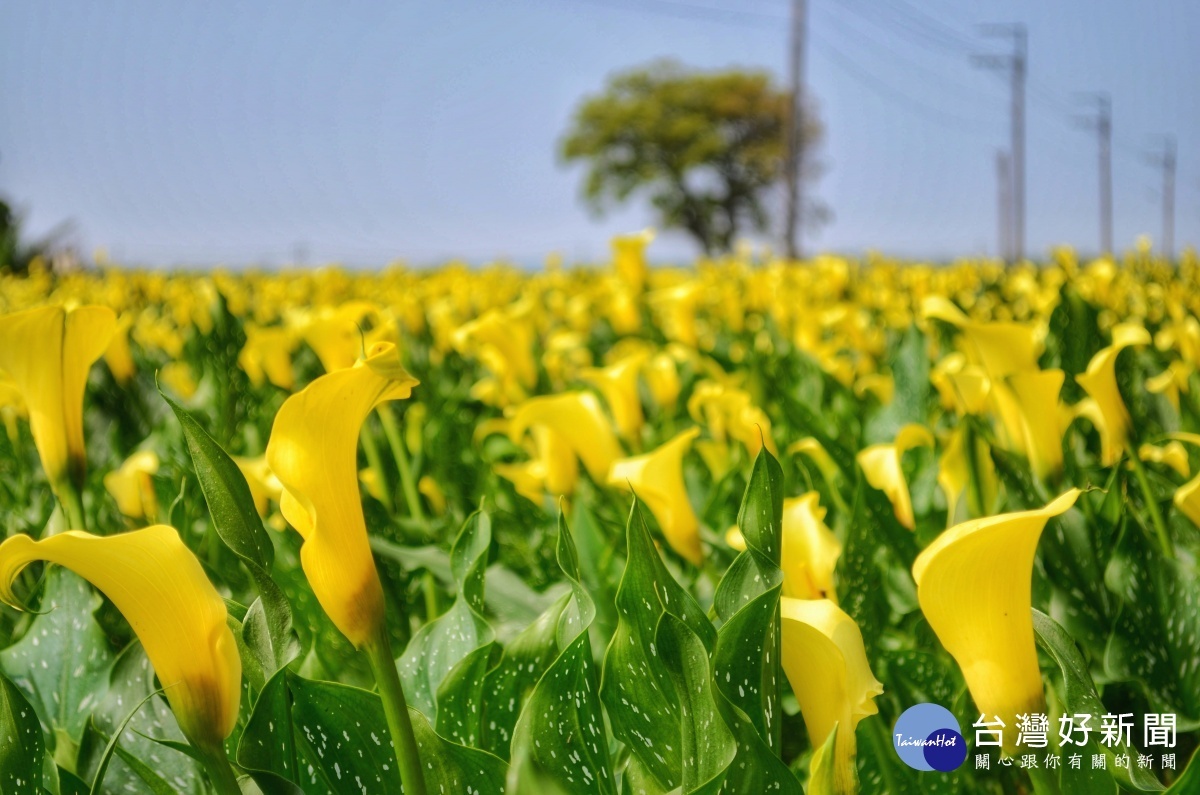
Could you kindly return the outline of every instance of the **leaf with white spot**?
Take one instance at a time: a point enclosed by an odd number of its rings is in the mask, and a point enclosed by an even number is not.
[[[578,557],[566,522],[560,513],[557,560],[572,588],[572,593],[558,616],[556,644],[563,649],[541,677],[522,709],[515,728],[512,747],[521,764],[515,772],[517,791],[525,791],[530,786],[523,783],[522,774],[545,778],[555,786],[573,794],[615,795],[616,787],[612,773],[609,746],[599,694],[599,684],[587,630],[594,618],[595,606],[579,579]]]
[[[17,687],[5,677],[0,674],[0,791],[6,795],[35,795],[40,792],[45,749],[40,723],[34,710]]]
[[[484,605],[484,580],[491,540],[491,522],[487,513],[480,509],[467,519],[454,544],[451,554],[451,568],[458,586],[458,597],[447,612],[425,625],[413,636],[398,663],[405,694],[411,706],[425,714],[443,736],[468,745],[478,744],[480,734],[480,702],[494,635],[482,612]]]
[[[82,737],[86,722],[106,690],[109,668],[113,658],[106,636],[92,614],[101,605],[101,599],[87,582],[65,569],[54,565],[47,571],[45,589],[40,606],[41,614],[36,616],[22,639],[0,653],[0,667],[27,696],[52,736],[61,732],[77,743]]]

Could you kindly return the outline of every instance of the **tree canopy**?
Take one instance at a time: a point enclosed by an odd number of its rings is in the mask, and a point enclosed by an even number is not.
[[[562,143],[562,155],[567,162],[586,161],[584,196],[597,213],[638,193],[646,195],[659,214],[661,227],[687,230],[708,255],[726,251],[747,227],[763,232],[771,226],[765,200],[768,189],[784,177],[786,156],[785,131],[790,107],[790,94],[776,86],[766,72],[735,70],[702,73],[671,62],[659,62],[614,76],[601,94],[583,100]],[[821,126],[806,106],[803,132],[805,163],[802,172],[809,181],[816,176],[812,151],[823,135]]]

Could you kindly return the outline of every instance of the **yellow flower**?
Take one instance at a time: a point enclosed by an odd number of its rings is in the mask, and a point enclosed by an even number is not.
[[[593,479],[603,483],[614,461],[622,456],[621,449],[596,396],[586,392],[570,392],[552,396],[540,396],[525,401],[514,411],[509,424],[509,436],[517,443],[531,427],[539,425],[551,429],[565,442],[582,462]]]
[[[417,486],[418,490],[427,500],[432,510],[435,515],[441,515],[445,513],[447,508],[447,502],[444,494],[437,482],[431,475],[424,475],[419,480]]]
[[[1196,367],[1192,364],[1181,360],[1173,360],[1163,372],[1158,375],[1145,379],[1145,385],[1147,390],[1152,393],[1165,395],[1177,412],[1180,407],[1180,394],[1189,392],[1189,380]]]
[[[784,574],[783,595],[799,599],[828,599],[837,603],[834,578],[837,561],[842,551],[842,545],[823,521],[827,510],[819,505],[819,493],[809,492],[799,497],[785,499],[783,503],[782,528],[781,567]],[[725,540],[730,547],[738,551],[746,550],[746,543],[739,527],[735,525],[726,531]]]
[[[857,460],[868,482],[872,487],[884,492],[892,503],[896,517],[903,526],[911,530],[915,528],[915,519],[908,485],[903,473],[902,464],[903,454],[908,450],[918,446],[932,446],[934,442],[932,435],[927,428],[917,424],[909,424],[900,429],[893,443],[882,443],[869,446],[858,453]]]
[[[192,398],[198,389],[198,385],[190,367],[186,361],[172,361],[162,367],[158,374],[159,380],[179,396],[186,400]]]
[[[1016,451],[1026,455],[1035,474],[1043,480],[1057,475],[1063,469],[1062,442],[1063,429],[1060,421],[1059,396],[1065,375],[1061,370],[1031,370],[1014,374],[1007,379],[1007,384],[997,386],[993,393],[998,405],[1002,405],[1001,416],[1006,421],[1011,442]]]
[[[1177,509],[1195,525],[1200,528],[1200,474],[1199,474],[1175,490],[1173,497],[1173,502]],[[1175,433],[1170,435],[1175,439],[1194,445],[1200,445],[1200,434],[1190,433]]]
[[[575,452],[563,437],[551,428],[543,425],[534,425],[531,430],[534,442],[534,454],[530,461],[512,464],[500,464],[495,466],[496,473],[512,482],[519,493],[535,503],[540,504],[545,496],[557,497],[573,493],[578,477],[578,466]]]
[[[13,445],[17,444],[19,437],[18,418],[28,418],[28,411],[20,392],[17,387],[4,373],[0,371],[0,418],[4,423],[9,440]]]
[[[1068,511],[1081,492],[1072,488],[1041,509],[973,519],[946,530],[916,558],[913,569],[919,603],[932,629],[960,666],[977,708],[990,720],[997,716],[1006,723],[1005,746],[1010,752],[1015,746],[1015,715],[1044,710],[1043,680],[1038,666],[1031,612],[1031,582],[1037,543],[1048,519]]]
[[[1091,420],[1099,432],[1102,444],[1101,459],[1103,466],[1114,465],[1125,450],[1132,421],[1121,397],[1117,383],[1115,369],[1117,358],[1120,352],[1128,347],[1150,344],[1150,335],[1143,327],[1133,324],[1123,324],[1114,328],[1112,334],[1112,344],[1094,355],[1085,372],[1075,379],[1090,397],[1076,405],[1077,412]]]
[[[819,441],[812,437],[807,437],[793,443],[787,448],[787,452],[793,454],[799,453],[804,455],[816,465],[828,485],[832,488],[836,487],[841,478],[840,470],[832,458]]]
[[[532,351],[532,332],[526,321],[513,313],[493,309],[476,319],[462,325],[453,333],[453,344],[460,353],[477,357],[496,379],[499,397],[507,401],[518,400],[537,384],[537,367]]]
[[[135,368],[129,343],[129,331],[134,317],[128,313],[124,313],[119,317],[110,341],[103,355],[106,363],[115,380],[122,385],[127,384],[135,374]]]
[[[294,388],[295,380],[292,364],[292,353],[296,346],[296,341],[287,327],[260,327],[251,323],[246,323],[245,330],[247,341],[239,354],[238,363],[255,386],[260,386],[267,380],[279,387],[290,392]]]
[[[21,605],[11,590],[18,573],[31,562],[42,560],[62,565],[84,578],[109,597],[125,617],[141,641],[185,736],[199,748],[219,748],[236,723],[240,698],[241,664],[233,635],[227,625],[227,614],[224,602],[208,580],[199,561],[181,541],[176,530],[163,524],[106,538],[70,530],[36,542],[27,535],[14,535],[0,546],[0,600],[20,610]]]
[[[966,354],[975,362],[982,365],[991,378],[1001,378],[1025,370],[1036,369],[1040,345],[1036,331],[1032,326],[1009,322],[980,322],[971,320],[947,299],[941,296],[931,296],[925,299],[922,307],[925,318],[935,318],[954,325],[964,336]]]
[[[597,388],[604,397],[612,414],[619,433],[626,438],[635,437],[642,427],[644,420],[638,385],[638,372],[646,358],[644,354],[634,353],[609,366],[601,368],[587,368],[581,372],[582,379]]]
[[[114,498],[122,514],[134,519],[147,518],[153,519],[157,515],[158,506],[152,476],[157,473],[160,463],[157,454],[152,451],[139,451],[128,457],[118,470],[106,474],[103,481],[106,489]]]
[[[1178,472],[1182,477],[1187,478],[1190,474],[1190,466],[1187,451],[1179,441],[1173,440],[1162,446],[1143,444],[1138,448],[1138,455],[1141,460],[1166,465]]]
[[[613,263],[615,271],[625,285],[635,292],[640,292],[646,282],[647,272],[646,249],[656,236],[654,230],[647,229],[635,234],[617,236],[612,239]]]
[[[782,666],[800,706],[811,744],[818,749],[836,728],[837,734],[834,743],[834,772],[835,792],[852,793],[857,791],[854,760],[856,751],[855,729],[861,720],[878,712],[874,699],[883,692],[883,686],[872,674],[860,630],[853,620],[830,600],[805,600],[783,597],[781,601],[781,657]]]
[[[292,317],[292,323],[299,331],[304,340],[313,350],[327,373],[353,366],[363,351],[371,345],[372,341],[368,336],[368,319],[377,321],[379,316],[377,308],[371,303],[364,301],[351,301],[335,307],[322,307],[312,312],[295,313]]]
[[[252,458],[232,456],[234,462],[242,473],[246,480],[256,509],[260,516],[267,517],[269,510],[269,501],[280,502],[282,486],[278,480],[271,471],[265,455]]]
[[[357,647],[362,647],[382,625],[384,607],[382,590],[370,549],[357,480],[357,447],[361,426],[375,407],[385,401],[408,398],[417,382],[401,365],[397,348],[392,343],[377,343],[363,360],[353,367],[328,373],[285,401],[275,419],[266,453],[269,466],[282,485],[281,510],[288,522],[304,537],[300,561],[316,596],[336,626]]]
[[[945,408],[954,410],[962,414],[979,415],[985,408],[990,389],[990,383],[986,372],[982,366],[969,364],[963,354],[955,352],[943,357],[932,370],[930,376],[931,383],[938,389],[942,404]]]
[[[61,487],[69,481],[78,489],[83,486],[86,466],[83,421],[83,398],[90,367],[103,354],[116,327],[116,318],[111,309],[98,306],[82,306],[68,311],[60,306],[48,306],[0,316],[0,366],[20,394],[29,414],[32,433],[47,478],[61,499]]]
[[[893,398],[895,390],[894,380],[892,376],[880,373],[871,373],[858,378],[854,383],[853,388],[856,395],[861,399],[869,393],[875,396],[881,405],[889,404]]]
[[[659,352],[650,357],[643,369],[644,374],[651,396],[660,409],[668,412],[674,409],[681,390],[681,385],[675,360],[667,352]]]
[[[651,510],[668,542],[675,551],[695,565],[700,565],[703,559],[699,531],[699,523],[690,503],[683,478],[682,460],[692,442],[701,433],[697,427],[678,433],[674,438],[647,454],[619,460],[613,463],[608,479],[609,484],[632,490]]]
[[[772,454],[777,453],[771,433],[770,421],[764,412],[752,404],[749,392],[710,379],[697,384],[688,402],[688,413],[694,420],[705,424],[715,441],[726,444],[732,438],[742,444],[751,460],[757,456],[764,443]]]
[[[946,498],[947,506],[947,525],[953,525],[962,520],[964,513],[961,504],[964,493],[968,493],[971,486],[971,472],[972,462],[967,456],[974,456],[973,466],[977,469],[978,483],[981,493],[977,495],[979,504],[974,506],[971,499],[967,499],[968,509],[982,513],[987,512],[995,499],[999,486],[994,463],[984,440],[975,437],[975,451],[968,450],[968,441],[971,437],[965,425],[959,425],[952,432],[939,460],[938,482]]]

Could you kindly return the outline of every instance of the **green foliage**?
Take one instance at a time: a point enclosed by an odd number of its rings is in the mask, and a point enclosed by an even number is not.
[[[661,227],[682,229],[692,236],[707,254],[725,252],[747,226],[763,231],[769,223],[763,199],[767,190],[784,176],[785,133],[791,96],[773,85],[767,73],[732,70],[708,73],[689,70],[670,62],[660,62],[613,77],[603,93],[588,99],[579,107],[561,147],[566,161],[583,161],[588,165],[584,194],[594,207],[602,208],[611,201],[623,202],[636,193],[644,193],[659,212]],[[823,133],[812,111],[805,113],[805,152],[811,152]],[[803,173],[814,177],[814,158]]]
[[[0,674],[0,791],[8,795],[24,795],[28,793],[38,793],[45,752],[44,742],[37,715],[22,693],[9,679]]]

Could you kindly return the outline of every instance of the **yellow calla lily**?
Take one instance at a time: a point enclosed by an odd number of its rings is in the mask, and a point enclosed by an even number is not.
[[[984,440],[975,437],[975,451],[968,450],[968,441],[971,437],[965,425],[959,425],[951,433],[939,461],[938,482],[947,500],[947,526],[958,523],[969,513],[963,509],[963,495],[968,493],[971,486],[971,472],[972,464],[977,470],[978,485],[981,492],[978,496],[979,505],[972,507],[972,499],[967,500],[967,509],[985,513],[994,502],[1000,486],[994,463]],[[974,463],[968,457],[974,455]]]
[[[640,353],[634,353],[609,366],[601,368],[587,368],[581,372],[582,379],[597,388],[604,397],[612,414],[619,434],[627,438],[632,438],[641,430],[644,420],[638,386],[638,373],[646,357]]]
[[[552,396],[540,396],[525,401],[513,412],[508,429],[510,437],[518,443],[529,428],[539,425],[551,429],[565,442],[582,462],[594,480],[604,482],[612,463],[623,455],[618,442],[596,396],[586,392],[571,392]]]
[[[643,373],[652,398],[659,408],[667,412],[675,408],[681,389],[681,385],[676,362],[667,352],[659,352],[650,357],[643,368]]]
[[[20,392],[17,387],[4,373],[0,371],[0,418],[4,423],[9,440],[13,445],[17,444],[19,437],[18,418],[28,418],[28,411]]]
[[[238,357],[238,364],[247,375],[253,385],[258,386],[269,380],[272,384],[290,392],[296,386],[292,363],[292,354],[298,342],[287,327],[261,327],[248,323],[244,327],[247,340]]]
[[[1189,380],[1196,367],[1192,363],[1181,360],[1173,360],[1161,374],[1145,379],[1145,388],[1151,393],[1165,395],[1177,412],[1180,407],[1180,394],[1189,392]]]
[[[447,503],[445,495],[441,488],[433,477],[429,475],[424,475],[419,480],[417,486],[419,493],[425,497],[428,502],[434,514],[439,516],[445,513],[447,508]]]
[[[893,506],[896,517],[903,526],[911,530],[915,528],[915,519],[908,485],[903,473],[902,464],[903,453],[916,446],[931,446],[935,443],[931,432],[923,426],[913,423],[901,428],[893,442],[871,445],[858,453],[857,460],[869,484],[886,494]]]
[[[947,299],[941,296],[929,296],[923,303],[922,308],[925,317],[939,319],[956,327],[965,338],[968,355],[985,369],[991,378],[1001,378],[1026,370],[1036,369],[1040,345],[1036,331],[1033,327],[1019,323],[994,321],[990,322],[973,321]]]
[[[978,415],[984,411],[991,386],[990,381],[983,366],[969,364],[963,354],[956,352],[943,357],[931,370],[930,381],[937,388],[943,407],[965,414]]]
[[[675,551],[695,565],[700,565],[703,559],[699,530],[699,522],[692,508],[683,479],[682,458],[701,431],[697,428],[692,428],[677,434],[674,438],[647,454],[619,460],[613,463],[608,478],[609,484],[632,490],[651,510],[668,542]]]
[[[191,368],[186,361],[174,361],[166,364],[158,371],[158,380],[182,398],[188,400],[194,396],[199,387]]]
[[[813,491],[795,498],[785,499],[783,503],[781,565],[784,574],[783,595],[803,599],[828,599],[837,603],[834,576],[837,561],[842,551],[842,545],[824,521],[827,511],[819,502],[819,494]]]
[[[835,488],[841,477],[840,470],[828,452],[819,441],[812,437],[806,437],[788,446],[787,452],[791,454],[799,453],[804,455],[816,465],[826,482],[831,488]]]
[[[1085,373],[1076,376],[1076,380],[1090,397],[1077,405],[1077,411],[1090,419],[1099,431],[1102,443],[1101,460],[1103,465],[1108,466],[1115,464],[1125,450],[1132,421],[1121,397],[1116,379],[1115,367],[1119,353],[1127,347],[1146,345],[1151,341],[1149,333],[1142,327],[1134,324],[1122,324],[1113,328],[1111,345],[1096,353],[1090,361]]]
[[[396,346],[390,343],[376,343],[365,358],[353,367],[328,373],[285,401],[275,418],[266,454],[269,466],[282,485],[281,510],[288,522],[304,537],[300,561],[316,596],[335,625],[359,649],[382,627],[384,605],[381,585],[370,548],[357,480],[357,447],[361,426],[373,409],[382,402],[407,398],[418,383],[402,366]]]
[[[475,355],[496,378],[500,397],[509,400],[519,399],[537,384],[537,365],[532,352],[532,335],[528,324],[510,312],[490,310],[478,318],[464,324],[454,332],[452,340],[459,353]]]
[[[868,394],[873,394],[882,405],[888,405],[894,397],[895,387],[894,378],[890,375],[879,373],[870,373],[859,378],[854,382],[853,389],[855,395],[861,399]]]
[[[69,482],[77,489],[83,487],[86,465],[83,422],[83,397],[90,367],[104,352],[116,327],[116,316],[109,308],[97,306],[83,306],[68,310],[60,306],[48,306],[0,316],[0,366],[20,394],[29,414],[32,434],[47,477],[56,494],[63,499],[62,487]]]
[[[645,251],[656,235],[653,229],[647,229],[635,234],[615,236],[611,241],[614,269],[624,284],[635,292],[640,292],[646,281],[648,270]]]
[[[103,354],[106,363],[115,380],[120,384],[127,384],[135,374],[135,367],[129,343],[129,333],[133,320],[133,315],[129,313],[123,313],[118,319],[109,343]]]
[[[106,489],[114,498],[122,514],[135,519],[152,518],[157,514],[158,506],[152,476],[157,473],[160,462],[156,453],[152,451],[140,451],[133,454],[115,471],[106,474],[103,481]]]
[[[246,480],[256,509],[260,516],[266,517],[269,512],[269,503],[273,501],[278,503],[281,499],[282,485],[271,471],[265,455],[255,457],[247,457],[231,456],[234,462],[242,473]]]
[[[545,496],[559,497],[573,493],[578,477],[578,464],[574,450],[555,430],[543,425],[535,425],[532,429],[534,456],[530,461],[511,464],[499,464],[494,467],[496,473],[513,483],[518,493],[537,504],[541,504]]]
[[[1016,445],[1018,451],[1026,455],[1035,474],[1044,480],[1058,474],[1062,468],[1062,428],[1058,409],[1060,391],[1066,375],[1060,370],[1032,370],[1014,374],[1008,378],[1005,387],[999,387],[993,392],[997,401],[1007,405],[1002,415],[1011,419],[1010,435],[1019,439]]]
[[[101,538],[79,531],[67,531],[36,542],[27,535],[14,535],[0,545],[0,600],[18,609],[22,607],[11,589],[18,574],[31,562],[42,560],[62,565],[92,583],[115,603],[141,641],[185,736],[199,748],[219,749],[236,724],[240,698],[241,664],[234,637],[227,625],[227,609],[193,553],[184,545],[175,529],[162,524],[140,530]]]
[[[1199,474],[1175,490],[1173,497],[1173,503],[1179,511],[1195,525],[1200,528],[1200,474]],[[1190,433],[1175,433],[1170,436],[1176,440],[1200,446],[1200,434]]]
[[[1005,747],[1011,751],[1015,746],[1015,715],[1039,711],[1044,707],[1043,682],[1037,660],[1031,610],[1031,582],[1037,543],[1048,519],[1068,511],[1081,492],[1072,488],[1043,508],[969,520],[946,530],[917,557],[912,570],[922,611],[941,642],[958,663],[977,707],[989,720],[996,715],[1005,723]]]
[[[351,301],[335,307],[322,307],[310,313],[299,313],[292,316],[293,326],[297,328],[304,341],[312,348],[327,373],[353,366],[365,348],[370,346],[372,340],[364,339],[365,332],[364,325],[367,318],[378,319],[378,308],[366,301]]]
[[[883,693],[883,686],[872,674],[861,633],[856,623],[830,600],[805,600],[783,597],[781,601],[781,663],[799,704],[812,746],[819,749],[836,728],[837,733],[834,743],[834,780],[837,793],[852,793],[857,791],[854,759],[856,751],[855,729],[861,720],[879,712],[873,698]]]
[[[1166,465],[1179,473],[1182,477],[1186,478],[1190,476],[1190,465],[1187,451],[1179,441],[1173,440],[1162,446],[1147,444],[1142,444],[1138,450],[1138,457],[1143,461]]]

